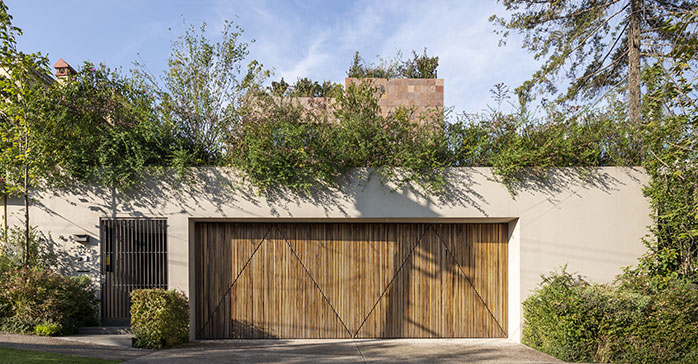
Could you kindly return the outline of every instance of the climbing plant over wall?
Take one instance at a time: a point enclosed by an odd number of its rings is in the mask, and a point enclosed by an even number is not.
[[[400,167],[405,173],[398,179],[423,181],[425,187],[436,188],[442,176],[444,158],[440,154],[446,151],[446,139],[443,133],[443,120],[429,120],[435,127],[422,127],[419,120],[410,118],[410,110],[398,109],[385,116],[381,115],[375,88],[368,82],[349,86],[345,92],[338,94],[337,103],[332,115],[318,111],[304,109],[298,105],[262,95],[251,100],[254,104],[244,116],[240,131],[231,137],[227,148],[231,165],[243,171],[252,183],[263,190],[269,187],[283,186],[297,192],[308,191],[313,185],[334,185],[350,168],[365,167],[377,169],[383,176],[391,179],[399,177],[392,167]]]
[[[437,70],[439,63],[439,56],[427,56],[427,48],[425,47],[422,54],[412,51],[412,58],[402,59],[402,53],[398,51],[396,55],[392,58],[379,58],[379,64],[368,64],[356,51],[351,65],[347,73],[347,77],[360,78],[413,78],[426,79],[437,78]]]

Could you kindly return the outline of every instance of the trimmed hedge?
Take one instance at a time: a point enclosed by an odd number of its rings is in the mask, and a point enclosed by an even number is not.
[[[65,277],[50,270],[25,267],[20,269],[6,271],[0,274],[0,330],[19,333],[35,333],[41,335],[64,335],[76,333],[78,328],[82,326],[97,325],[97,301],[94,287],[89,279],[85,277]]]
[[[188,342],[189,336],[189,306],[187,297],[180,291],[170,291],[162,289],[142,289],[131,292],[131,328],[134,334],[133,346],[139,348],[160,349],[178,345]]]
[[[566,361],[579,362],[640,363],[698,363],[698,290],[690,283],[678,280],[659,284],[648,277],[626,274],[614,285],[592,284],[563,270],[559,273],[553,273],[543,277],[543,281],[535,293],[523,302],[524,322],[522,343]]]

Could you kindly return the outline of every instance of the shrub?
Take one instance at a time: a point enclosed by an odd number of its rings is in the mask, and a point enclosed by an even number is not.
[[[695,363],[698,352],[698,291],[694,285],[679,279],[668,280],[662,279],[660,285],[657,279],[640,276],[630,278],[625,276],[620,281],[614,295],[609,298],[609,310],[601,330],[606,335],[599,338],[599,360],[611,362],[634,363]]]
[[[580,277],[575,277],[564,270],[560,273],[543,277],[543,281],[536,293],[525,300],[523,304],[524,316],[524,326],[522,336],[522,343],[554,356],[565,361],[592,361],[594,355],[598,326],[600,320],[598,309],[601,294],[599,290],[593,288]]]
[[[58,334],[62,331],[62,327],[60,324],[50,323],[45,323],[37,325],[34,329],[35,333],[40,336],[54,336]]]
[[[23,227],[15,226],[8,228],[0,229],[0,273],[5,272],[12,271],[26,265],[41,269],[48,268],[55,259],[54,254],[47,249],[47,237],[35,226],[30,227],[29,236],[29,261],[25,263],[25,255],[27,247],[25,240],[25,231]]]
[[[59,335],[76,333],[79,327],[97,324],[97,315],[95,290],[89,279],[85,277],[64,277],[50,270],[25,267],[20,269],[2,273],[0,281],[0,330],[22,333],[36,333],[50,335]]]
[[[543,283],[534,294],[524,301],[524,325],[522,343],[567,361],[594,361],[618,363],[693,363],[698,355],[698,291],[693,285],[680,280],[658,283],[647,277],[628,274],[624,275],[613,285],[592,284],[579,277],[575,277],[563,270],[543,277]]]
[[[166,348],[188,342],[189,308],[188,301],[185,295],[179,291],[171,291],[160,289],[142,289],[131,292],[131,328],[134,334],[134,347],[154,349]]]

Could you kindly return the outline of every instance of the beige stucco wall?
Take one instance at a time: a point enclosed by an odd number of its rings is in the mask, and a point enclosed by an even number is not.
[[[368,178],[346,178],[342,188],[315,191],[311,197],[296,197],[283,191],[271,192],[262,196],[238,182],[231,169],[198,169],[189,183],[182,184],[170,176],[154,177],[142,187],[125,195],[106,189],[77,185],[69,190],[44,192],[33,196],[36,200],[30,210],[33,225],[37,225],[61,248],[62,268],[71,274],[83,269],[98,282],[99,276],[99,217],[166,217],[168,221],[169,286],[192,294],[193,271],[189,257],[193,252],[190,237],[195,219],[242,219],[265,220],[272,219],[342,221],[437,221],[510,222],[509,260],[509,336],[517,341],[520,335],[520,303],[540,281],[540,276],[567,263],[569,271],[576,271],[594,281],[609,281],[621,272],[621,267],[634,264],[645,249],[640,239],[648,233],[649,204],[642,194],[642,187],[649,178],[641,168],[598,168],[587,179],[580,179],[572,169],[560,169],[544,180],[532,180],[518,187],[515,197],[500,183],[496,181],[489,168],[456,168],[449,170],[448,186],[440,196],[427,197],[408,187],[394,188],[382,184],[377,176],[357,171]],[[9,224],[20,224],[23,212],[21,198],[9,197],[7,206]],[[91,238],[88,246],[73,242],[70,235],[87,232]],[[90,262],[78,261],[78,256],[90,256]]]

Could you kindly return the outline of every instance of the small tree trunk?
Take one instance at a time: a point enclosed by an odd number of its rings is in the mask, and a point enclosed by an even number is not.
[[[629,108],[629,121],[636,126],[641,124],[641,74],[640,69],[641,63],[640,50],[641,31],[640,26],[641,18],[642,0],[630,0],[630,23],[628,35],[628,86]]]
[[[30,260],[30,232],[29,209],[29,190],[28,165],[25,160],[24,173],[24,197],[25,219],[25,247],[24,262],[28,267]]]

